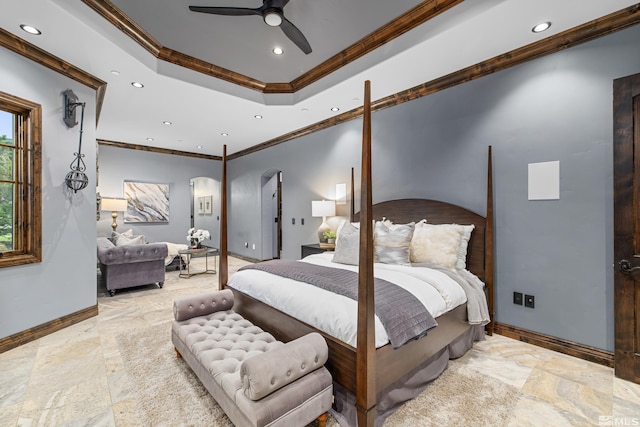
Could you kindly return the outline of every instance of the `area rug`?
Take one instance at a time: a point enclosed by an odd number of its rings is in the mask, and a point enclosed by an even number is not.
[[[119,334],[116,338],[128,377],[131,383],[138,411],[141,418],[135,425],[159,427],[167,426],[220,427],[233,427],[231,422],[183,360],[177,358],[170,338],[170,322],[160,324]],[[463,369],[461,362],[451,361],[443,374],[426,388],[417,398],[405,404],[385,421],[384,427],[419,426],[500,426],[506,425],[518,398],[518,391],[513,387],[490,377]],[[338,423],[330,416],[326,426],[338,427]]]

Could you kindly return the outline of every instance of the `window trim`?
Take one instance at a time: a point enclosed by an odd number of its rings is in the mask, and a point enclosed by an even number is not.
[[[0,109],[15,114],[19,116],[14,143],[16,151],[15,156],[16,190],[14,194],[14,215],[14,250],[0,252],[0,268],[42,262],[42,220],[41,197],[41,185],[42,111],[41,105],[0,91]]]

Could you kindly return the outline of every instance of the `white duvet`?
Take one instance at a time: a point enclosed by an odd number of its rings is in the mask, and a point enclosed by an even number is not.
[[[354,347],[357,339],[357,301],[308,284],[257,270],[245,270],[235,273],[231,276],[228,286],[244,293],[310,325]],[[435,318],[467,301],[464,291],[461,286],[444,273],[428,268],[393,265],[376,263],[374,267],[374,275],[402,287],[410,292],[420,301]],[[325,266],[345,269],[357,272],[359,267],[330,262],[333,256],[332,251],[309,256],[300,261]],[[376,347],[380,347],[388,343],[389,339],[381,321],[375,316]]]

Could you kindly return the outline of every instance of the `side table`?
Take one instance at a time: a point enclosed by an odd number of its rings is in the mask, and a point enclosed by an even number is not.
[[[180,250],[178,251],[179,257],[180,270],[179,277],[184,278],[189,278],[192,276],[199,274],[215,274],[216,270],[215,267],[219,253],[217,248],[204,247],[202,248],[191,248]],[[192,256],[202,256],[203,254],[205,258],[205,267],[204,271],[191,272],[190,266]],[[213,256],[213,267],[211,270],[208,266],[208,259],[210,255]],[[186,256],[186,261],[183,261],[182,256]]]

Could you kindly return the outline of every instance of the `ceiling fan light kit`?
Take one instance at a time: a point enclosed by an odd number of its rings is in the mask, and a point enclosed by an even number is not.
[[[258,8],[220,7],[194,6],[189,6],[189,9],[194,12],[231,16],[239,16],[256,15],[261,16],[266,24],[273,27],[280,27],[284,34],[299,48],[306,54],[312,53],[312,49],[306,38],[300,30],[284,16],[283,8],[290,0],[263,0],[263,5]]]
[[[268,25],[274,27],[280,26],[282,24],[283,20],[282,15],[275,9],[268,9],[270,10],[266,10],[263,16],[264,22]]]

